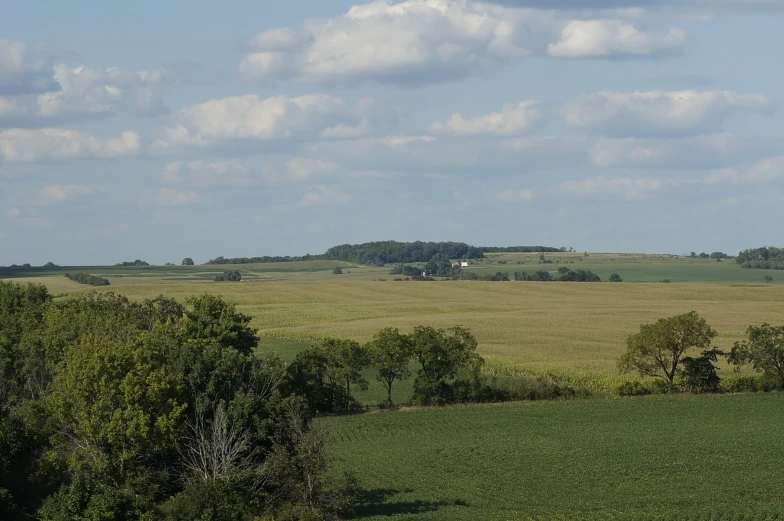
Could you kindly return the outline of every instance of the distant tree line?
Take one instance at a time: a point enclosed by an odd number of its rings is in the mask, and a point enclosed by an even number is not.
[[[306,255],[304,256],[273,256],[251,257],[227,258],[220,256],[209,260],[207,264],[219,265],[228,264],[250,264],[275,263],[296,262],[314,260],[326,260],[325,255]]]
[[[36,268],[29,263],[25,263],[20,265],[18,264],[12,264],[7,268],[12,269],[31,269]],[[39,267],[41,268],[50,269],[60,267],[51,261]]]
[[[72,274],[66,273],[65,277],[75,282],[82,284],[94,286],[106,286],[110,285],[110,281],[107,279],[85,273],[78,273]]]
[[[324,254],[299,256],[272,256],[229,258],[219,257],[210,260],[207,264],[239,264],[285,262],[316,260],[335,260],[360,264],[377,265],[423,262],[429,262],[436,254],[451,259],[482,259],[485,253],[496,252],[561,252],[567,249],[536,246],[494,247],[476,247],[460,242],[411,242],[381,241],[353,245],[345,244],[329,248]]]
[[[420,405],[441,405],[453,403],[486,402],[549,398],[574,395],[574,390],[567,387],[541,385],[534,387],[519,381],[502,385],[481,375],[485,361],[477,352],[477,340],[469,330],[460,326],[438,329],[428,326],[416,326],[410,334],[401,333],[397,328],[382,328],[367,345],[348,339],[326,338],[315,342],[308,348],[300,352],[288,369],[288,392],[310,397],[308,403],[313,413],[334,413],[357,409],[361,407],[353,393],[357,390],[367,390],[369,385],[366,375],[370,374],[383,385],[387,393],[386,406],[392,406],[393,385],[414,376],[413,394],[408,402]]]
[[[454,280],[511,281],[509,273],[500,271],[494,274],[487,274],[481,275],[473,271],[464,270],[458,266],[454,265],[447,257],[441,254],[437,254],[422,268],[415,266],[399,264],[389,273],[393,275],[401,275],[419,280],[436,280],[431,277],[439,277],[450,278]],[[558,275],[554,276],[548,271],[540,270],[530,274],[524,271],[513,272],[514,281],[537,281],[541,282],[550,281],[573,282],[601,282],[601,278],[588,270],[571,270],[562,266],[558,271]],[[621,276],[614,272],[610,278],[610,282],[622,282]]]
[[[151,265],[147,262],[138,259],[134,261],[126,261],[115,264],[116,267],[138,267],[149,266]]]
[[[690,252],[689,258],[711,259],[718,260],[729,259],[733,258],[731,256],[723,252],[716,251],[709,254],[704,252],[698,254],[695,252]]]
[[[768,247],[763,247],[754,249],[747,249],[740,252],[736,258],[736,262],[744,268],[753,269],[767,269],[780,270],[784,269],[784,248]]]
[[[509,247],[480,247],[479,249],[484,253],[548,253],[563,252],[570,251],[563,247],[559,248],[540,246],[511,246]]]

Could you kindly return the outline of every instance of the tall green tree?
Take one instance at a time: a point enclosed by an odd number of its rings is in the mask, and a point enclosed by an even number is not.
[[[455,402],[454,393],[456,386],[477,382],[484,360],[476,353],[477,341],[468,329],[458,326],[447,329],[438,329],[428,326],[417,326],[410,336],[413,356],[419,365],[415,382],[415,398],[423,404]]]
[[[752,364],[755,370],[761,373],[776,384],[779,389],[784,389],[784,326],[775,327],[765,323],[759,326],[750,326],[747,330],[747,340],[740,342],[736,342],[731,351],[729,361],[737,365]]]
[[[252,318],[236,311],[235,305],[226,303],[221,296],[205,295],[188,299],[184,323],[188,337],[194,339],[214,340],[226,347],[230,347],[246,355],[251,354],[258,344],[257,331],[249,326]]]
[[[709,350],[716,333],[695,311],[659,320],[655,323],[641,325],[639,332],[627,338],[627,349],[618,362],[619,369],[623,372],[635,371],[642,375],[664,379],[672,390],[683,357],[687,350],[695,348],[705,351]]]
[[[387,404],[392,406],[392,388],[395,381],[404,379],[411,375],[409,367],[413,355],[411,338],[407,335],[401,334],[397,328],[384,328],[376,334],[368,346],[373,364],[377,372],[377,380],[383,384],[387,391]]]

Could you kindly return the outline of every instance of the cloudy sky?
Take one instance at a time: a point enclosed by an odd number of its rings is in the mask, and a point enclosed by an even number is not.
[[[3,0],[0,33],[0,263],[97,264],[141,258],[156,263],[213,257],[318,253],[335,244],[382,240],[456,240],[478,245],[545,244],[594,251],[686,252],[742,249],[780,242],[784,209],[784,73],[784,0],[375,0],[292,0],[287,2],[182,0],[129,2]]]

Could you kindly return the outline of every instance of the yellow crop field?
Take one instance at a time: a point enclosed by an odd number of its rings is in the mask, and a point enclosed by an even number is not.
[[[696,283],[637,283],[606,284],[448,281],[426,282],[365,281],[359,280],[254,282],[241,283],[169,282],[143,283],[139,280],[122,279],[103,291],[115,291],[137,300],[162,294],[180,299],[203,293],[221,294],[245,313],[250,315],[263,336],[303,339],[332,335],[366,341],[379,329],[390,326],[408,330],[420,324],[444,327],[460,324],[471,329],[480,341],[480,351],[493,365],[538,372],[554,370],[580,374],[616,375],[615,362],[624,347],[624,339],[642,324],[667,316],[694,310],[703,315],[720,334],[716,342],[719,347],[730,348],[734,341],[741,339],[747,326],[751,324],[784,322],[784,287],[778,285],[754,286]],[[56,292],[64,281],[57,277],[58,286],[51,288]],[[50,283],[48,278],[39,278],[40,282]]]

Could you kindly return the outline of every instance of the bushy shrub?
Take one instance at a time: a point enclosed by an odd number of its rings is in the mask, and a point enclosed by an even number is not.
[[[226,270],[220,275],[216,276],[214,280],[217,282],[237,282],[242,280],[242,276],[239,271],[231,270]]]
[[[81,273],[71,274],[66,273],[65,277],[75,282],[82,284],[94,286],[106,286],[110,285],[110,281],[104,278],[103,278],[85,273]]]

